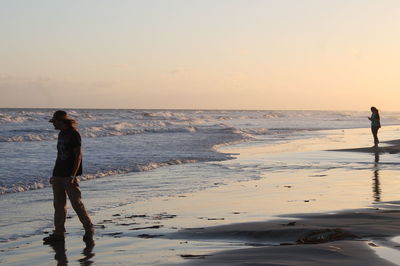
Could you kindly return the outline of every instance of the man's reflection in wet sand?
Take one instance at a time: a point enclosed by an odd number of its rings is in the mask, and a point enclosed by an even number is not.
[[[63,266],[68,265],[68,261],[66,253],[65,245],[65,241],[60,241],[58,242],[54,242],[47,244],[52,247],[55,252],[55,256],[54,257],[57,262],[57,266]],[[82,252],[84,256],[84,257],[78,260],[81,266],[82,265],[91,265],[95,262],[91,260],[90,259],[94,257],[93,249],[95,245],[95,243],[93,239],[92,239],[85,241],[85,247]]]
[[[57,242],[52,242],[47,245],[50,245],[52,247],[55,252],[55,256],[54,257],[57,262],[57,265],[60,266],[68,265],[68,262],[66,254],[65,243],[64,241],[61,241]]]
[[[86,240],[85,243],[86,245],[82,252],[82,254],[85,256],[81,259],[79,259],[80,265],[90,265],[94,263],[95,262],[89,259],[93,258],[95,255],[95,253],[93,253],[93,249],[95,245],[95,243],[93,239],[89,239],[91,240]]]
[[[376,153],[375,154],[375,160],[373,170],[373,189],[374,201],[376,202],[380,202],[381,200],[381,191],[379,177],[379,164],[380,156],[378,152]]]

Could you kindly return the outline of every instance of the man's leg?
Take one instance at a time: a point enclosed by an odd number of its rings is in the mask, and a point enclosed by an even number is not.
[[[374,145],[377,146],[379,142],[377,134],[378,134],[378,131],[379,127],[371,127],[371,129],[374,139]]]
[[[66,205],[66,197],[65,178],[61,177],[55,177],[54,176],[52,185],[53,189],[53,203],[55,211],[54,216],[54,222],[55,228],[54,232],[55,234],[64,235],[65,229],[65,223],[67,210]]]
[[[376,143],[379,144],[378,133],[379,127],[376,127]]]
[[[93,233],[93,225],[89,216],[81,199],[81,193],[78,182],[71,183],[69,180],[66,183],[66,190],[72,206],[79,218],[79,219],[83,225],[85,232],[89,233]]]
[[[55,228],[54,232],[47,237],[43,238],[44,244],[61,243],[64,241],[65,226],[66,214],[66,199],[65,182],[64,178],[57,177],[53,177],[51,182],[53,190],[53,204],[55,212],[54,213],[54,224]]]

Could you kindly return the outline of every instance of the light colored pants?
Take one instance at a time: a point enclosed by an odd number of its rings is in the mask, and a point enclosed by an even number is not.
[[[81,200],[81,193],[78,182],[71,183],[71,177],[53,177],[52,185],[53,189],[53,203],[55,211],[54,216],[55,234],[64,234],[65,230],[65,224],[67,211],[66,202],[66,195],[70,200],[71,204],[73,208],[77,214],[85,230],[86,231],[90,231],[93,229],[93,225]]]

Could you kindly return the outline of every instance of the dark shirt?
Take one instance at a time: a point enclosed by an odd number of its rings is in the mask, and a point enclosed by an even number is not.
[[[74,129],[68,129],[60,132],[58,136],[57,151],[57,157],[55,165],[53,172],[53,177],[71,177],[76,157],[76,154],[73,152],[74,148],[81,147],[81,137],[78,131]],[[81,160],[79,168],[77,172],[77,176],[82,174],[82,160]]]
[[[379,127],[379,128],[381,127],[380,122],[380,118],[378,114],[374,113],[372,113],[371,118],[371,127]]]

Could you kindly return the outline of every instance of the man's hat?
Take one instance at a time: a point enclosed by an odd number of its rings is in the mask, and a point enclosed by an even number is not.
[[[66,112],[61,110],[56,111],[53,115],[53,117],[48,121],[52,123],[56,120],[70,120],[72,119],[68,117]]]

